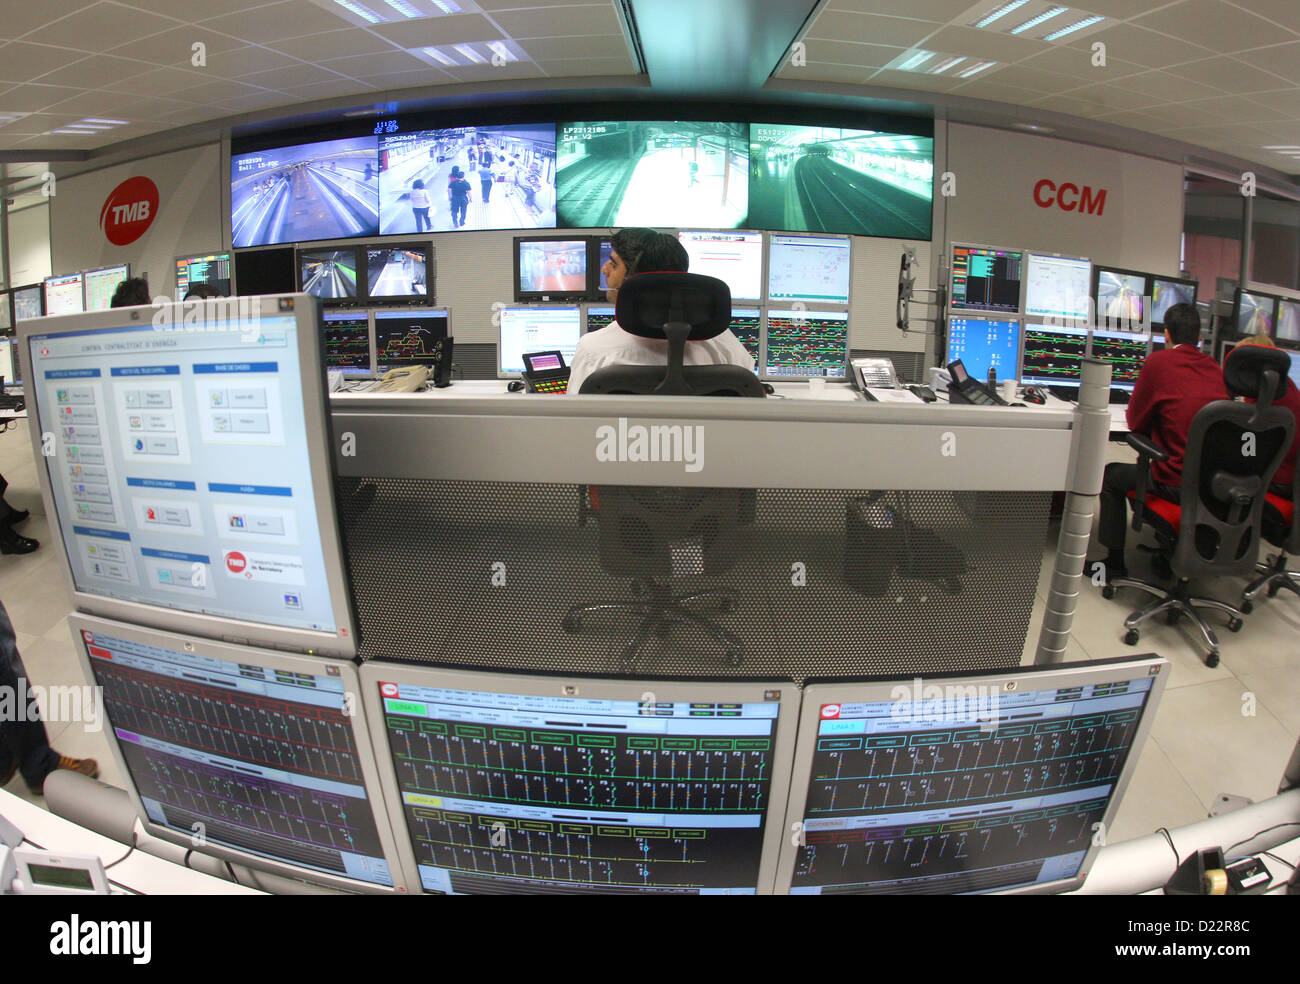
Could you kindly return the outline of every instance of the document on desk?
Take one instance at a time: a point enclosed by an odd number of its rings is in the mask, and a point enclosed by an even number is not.
[[[866,391],[870,397],[879,402],[918,403],[925,402],[910,390],[872,387],[868,387]]]

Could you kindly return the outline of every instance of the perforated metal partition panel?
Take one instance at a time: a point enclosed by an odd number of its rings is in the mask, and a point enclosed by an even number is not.
[[[761,676],[793,678],[903,674],[1019,665],[1040,568],[1049,504],[1047,493],[872,492],[709,489],[420,480],[340,478],[339,502],[362,636],[361,656],[482,668],[675,677]],[[627,609],[581,610],[602,603],[630,603]]]

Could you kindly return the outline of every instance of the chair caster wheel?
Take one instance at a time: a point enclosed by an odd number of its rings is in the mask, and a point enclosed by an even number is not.
[[[1216,650],[1208,653],[1204,661],[1206,666],[1213,668],[1220,664],[1220,653]]]
[[[1247,599],[1242,601],[1240,608],[1244,613],[1249,614],[1253,611],[1254,607],[1253,602]]]
[[[1140,638],[1140,631],[1137,629],[1129,629],[1124,636],[1124,642],[1128,645],[1136,645]]]
[[[1111,584],[1107,583],[1102,586],[1101,593],[1103,598],[1108,599],[1113,599],[1116,593],[1116,588]]]
[[[1239,632],[1243,626],[1244,622],[1241,618],[1233,617],[1227,622],[1227,627],[1230,632]]]
[[[1275,597],[1278,593],[1281,586],[1278,582],[1274,581],[1269,584],[1267,589],[1267,593],[1270,598]]]
[[[577,633],[581,627],[581,621],[580,617],[573,615],[565,615],[562,619],[562,629],[566,632],[572,634]]]

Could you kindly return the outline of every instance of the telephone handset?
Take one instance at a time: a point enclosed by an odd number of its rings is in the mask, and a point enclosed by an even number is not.
[[[429,367],[421,365],[398,367],[388,371],[375,387],[374,392],[412,392],[417,391],[423,387],[430,377],[431,373]]]
[[[948,364],[951,381],[948,386],[949,402],[989,406],[1008,406],[1006,402],[985,384],[971,377],[960,360]]]

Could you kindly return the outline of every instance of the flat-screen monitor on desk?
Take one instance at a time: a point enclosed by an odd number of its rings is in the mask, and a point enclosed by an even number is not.
[[[120,309],[25,323],[19,334],[30,375],[26,389],[29,413],[40,421],[30,429],[44,494],[54,507],[50,522],[79,610],[207,637],[351,657],[357,646],[335,511],[324,371],[320,361],[320,316],[317,303],[307,295],[258,297],[204,331],[187,330],[185,305],[179,302],[157,309]],[[56,454],[42,455],[43,433],[54,433]]]
[[[42,284],[34,284],[15,288],[11,291],[14,315],[13,319],[15,328],[19,322],[44,316],[44,289]]]
[[[825,304],[847,304],[849,300],[851,265],[851,241],[845,236],[799,236],[773,233],[769,237],[768,278],[768,300],[773,303],[800,301]]]
[[[398,889],[391,860],[396,856],[390,823],[384,809],[368,731],[353,702],[360,688],[353,663],[205,640],[74,613],[68,619],[85,677],[101,689],[110,743],[140,818],[148,833],[181,846],[280,875],[352,891],[393,892]]]
[[[231,254],[222,252],[180,257],[175,260],[177,296],[182,299],[190,288],[202,284],[212,286],[224,296],[231,296]]]
[[[848,313],[841,311],[792,311],[769,309],[766,354],[763,375],[770,378],[803,379],[815,377],[842,378],[846,376],[848,349]]]
[[[129,277],[129,263],[84,272],[85,310],[90,311],[106,310],[110,308],[112,299],[118,286]]]
[[[1122,330],[1138,330],[1148,313],[1146,306],[1148,276],[1144,273],[1100,266],[1094,269],[1092,294],[1095,301],[1095,324],[1103,329]]]
[[[991,368],[995,369],[999,380],[1019,379],[1020,369],[1021,325],[1017,319],[994,319],[962,315],[954,315],[949,318],[945,365],[960,360],[974,379],[984,380]]]
[[[1024,345],[1020,380],[1026,384],[1076,388],[1080,385],[1083,359],[1087,353],[1088,328],[1026,324],[1024,331]]]
[[[381,304],[420,301],[427,303],[436,299],[433,249],[428,242],[418,243],[388,243],[366,248],[366,297],[368,301]]]
[[[1092,332],[1090,355],[1107,362],[1112,366],[1111,389],[1132,390],[1147,356],[1149,340],[1148,334],[1123,331],[1112,331],[1097,329]]]
[[[761,367],[762,315],[761,309],[732,307],[730,329],[744,346],[749,354],[755,361],[755,372]]]
[[[1235,293],[1234,300],[1233,322],[1239,337],[1262,334],[1273,338],[1277,321],[1278,298],[1272,295],[1238,289]]]
[[[733,302],[741,300],[759,301],[762,295],[763,235],[759,232],[735,231],[680,231],[677,236],[689,256],[689,273],[713,277],[726,282],[730,290]]]
[[[1288,376],[1292,383],[1300,387],[1300,351],[1288,350],[1287,354],[1291,362],[1291,367],[1289,371]]]
[[[1016,314],[1021,312],[1023,263],[1024,252],[993,247],[958,244],[952,244],[950,308],[955,311],[984,311]]]
[[[589,332],[598,330],[607,326],[615,320],[615,307],[611,305],[594,305],[587,305],[585,310],[586,318],[586,331]]]
[[[346,375],[367,375],[372,372],[371,355],[371,321],[369,312],[361,310],[324,310],[322,329],[324,337],[326,369],[338,369]]]
[[[302,250],[298,254],[298,280],[297,289],[323,299],[346,300],[355,300],[362,295],[358,287],[361,263],[358,247],[339,246],[326,248]]]
[[[780,844],[797,706],[795,687],[787,683],[624,681],[479,673],[369,661],[361,669],[363,699],[380,763],[386,803],[403,821],[396,824],[404,880],[427,892],[467,894],[767,894]]]
[[[576,305],[507,305],[499,310],[500,324],[498,343],[498,374],[503,377],[522,375],[525,368],[523,357],[525,353],[548,351],[560,351],[567,365],[571,365],[581,334],[581,309]]]
[[[1069,323],[1086,324],[1089,317],[1092,263],[1088,259],[1050,254],[1028,253],[1026,257],[1024,283],[1024,311],[1027,320],[1049,320],[1055,323]]]
[[[16,385],[21,382],[16,376],[14,363],[15,343],[12,339],[5,337],[0,339],[0,378],[6,388],[12,385]]]
[[[437,360],[432,344],[451,336],[450,311],[445,308],[400,308],[374,311],[375,357],[375,370],[381,374],[395,368],[418,365],[433,366]]]
[[[44,293],[44,309],[46,316],[55,316],[81,313],[85,310],[84,303],[84,281],[81,272],[63,275],[46,278],[43,283]]]
[[[1150,321],[1157,328],[1163,325],[1166,312],[1175,304],[1184,303],[1197,304],[1198,282],[1195,280],[1175,278],[1151,277],[1151,312]]]
[[[1290,343],[1300,345],[1300,300],[1282,298],[1279,303],[1278,316],[1275,339],[1280,343]]]
[[[1062,892],[1082,886],[1102,841],[1096,834],[1112,825],[1151,726],[1168,675],[1169,661],[1150,655],[1056,666],[903,680],[809,685],[804,691],[793,780],[784,830],[799,833],[782,841],[777,893],[891,895]]]

